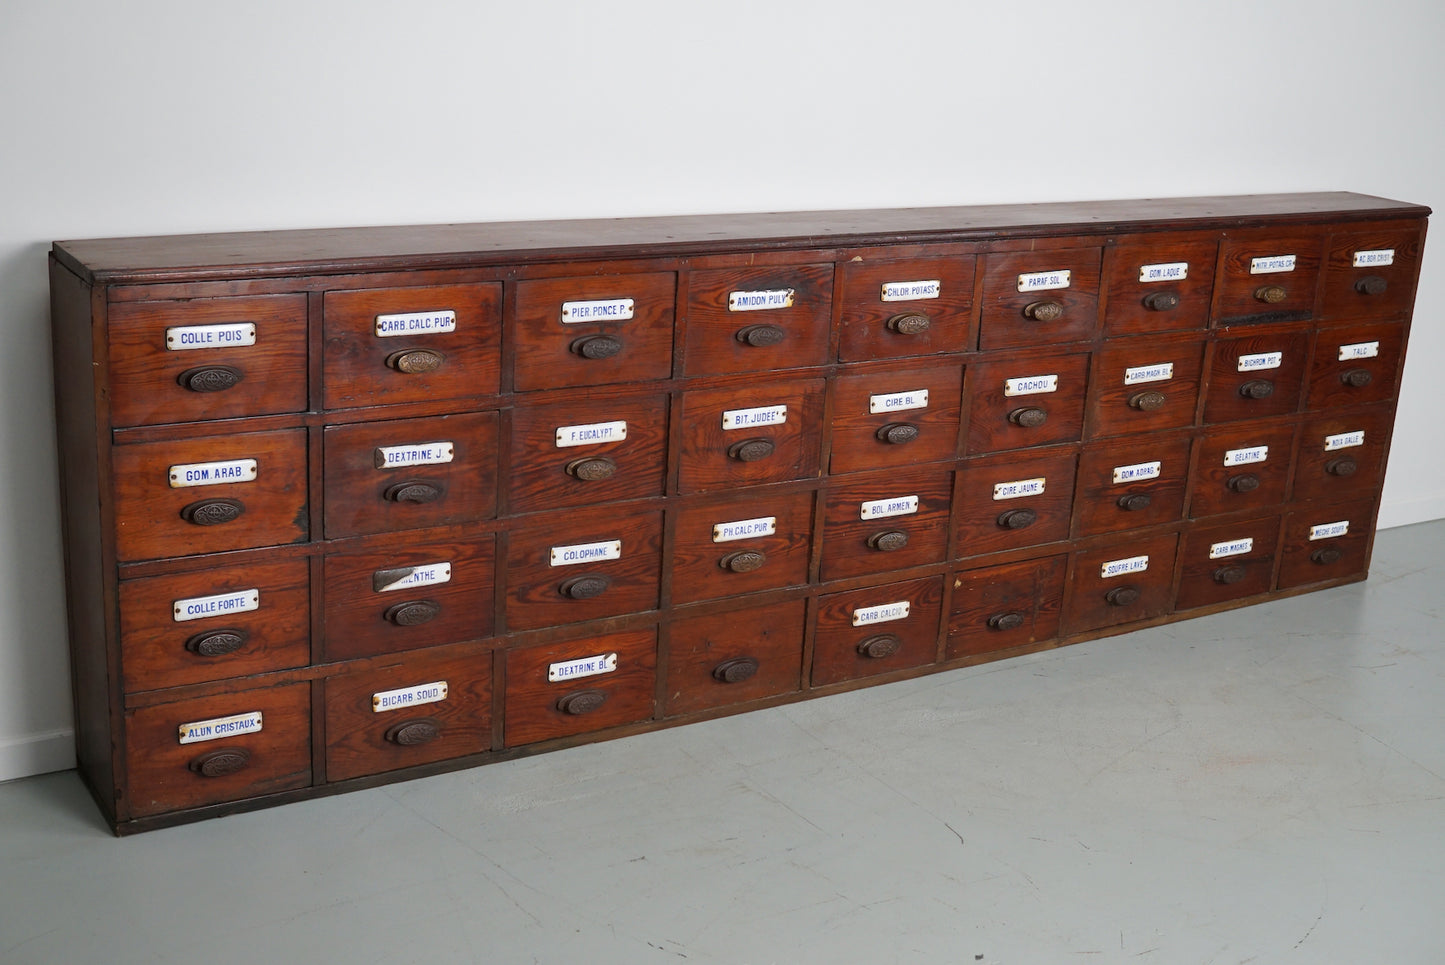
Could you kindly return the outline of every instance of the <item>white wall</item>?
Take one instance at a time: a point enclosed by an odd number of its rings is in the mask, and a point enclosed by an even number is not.
[[[45,252],[51,239],[258,228],[1050,200],[1343,189],[1445,206],[1445,6],[1437,0],[1286,0],[1179,4],[1156,0],[1040,0],[976,5],[956,0],[735,0],[709,3],[656,0],[484,2],[262,0],[238,5],[156,0],[0,1],[0,779],[70,766],[71,750],[48,338]],[[1444,256],[1439,239],[1428,249],[1381,523],[1389,526],[1445,516],[1445,466],[1436,419],[1445,410]]]

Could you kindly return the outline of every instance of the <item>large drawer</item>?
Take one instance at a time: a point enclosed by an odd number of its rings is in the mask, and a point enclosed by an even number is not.
[[[1398,374],[1405,341],[1404,322],[1370,324],[1358,323],[1344,327],[1323,329],[1317,333],[1307,392],[1307,408],[1320,409],[1332,406],[1362,404],[1393,399],[1398,387]]]
[[[805,622],[805,601],[797,600],[725,613],[676,620],[669,629],[666,665],[666,696],[663,703],[664,715],[686,714],[792,692],[799,689]]]
[[[822,379],[768,379],[742,387],[687,390],[682,397],[682,435],[679,488],[683,494],[816,477],[820,471],[825,385]]]
[[[672,603],[679,604],[807,583],[811,547],[815,492],[764,490],[741,496],[690,499],[681,503],[677,510],[671,569]]]
[[[1105,251],[1104,274],[1107,304],[1104,321],[1105,332],[1111,336],[1204,328],[1209,315],[1218,245],[1215,240],[1183,241],[1139,237],[1124,240]]]
[[[1329,319],[1390,319],[1403,317],[1412,307],[1422,246],[1422,229],[1418,223],[1384,222],[1332,233],[1329,240],[1322,282],[1322,317]]]
[[[954,575],[946,654],[949,659],[980,655],[1048,640],[1058,636],[1067,557],[1059,555],[1034,560],[962,571]]]
[[[1373,499],[1338,503],[1313,502],[1293,510],[1285,516],[1278,586],[1282,589],[1330,580],[1363,577],[1367,571],[1376,507]]]
[[[930,664],[936,660],[943,592],[941,576],[824,595],[818,602],[811,681],[815,687]]]
[[[971,556],[1062,540],[1069,538],[1078,457],[1074,447],[1060,447],[1017,454],[1010,453],[972,459],[959,470],[956,497],[957,556]]]
[[[835,474],[897,466],[907,466],[952,459],[957,453],[963,370],[959,364],[868,371],[863,374],[843,374],[835,380],[832,419],[830,470]]]
[[[846,362],[970,351],[977,340],[971,326],[975,264],[973,254],[944,257],[913,257],[896,260],[850,261],[840,268],[841,323],[839,359]]]
[[[1240,232],[1222,243],[1214,312],[1216,323],[1307,319],[1313,313],[1325,239],[1320,228],[1289,231],[1262,229]]]
[[[645,630],[595,635],[554,644],[511,650],[505,656],[504,744],[510,747],[593,731],[647,719],[653,716],[657,650],[656,629]]]
[[[1074,509],[1076,534],[1086,536],[1132,529],[1179,519],[1183,515],[1192,444],[1189,435],[1176,433],[1145,436],[1138,441],[1094,446],[1080,456]]]
[[[983,256],[983,297],[980,336],[980,349],[1026,348],[1044,343],[1086,341],[1093,338],[1097,327],[1101,264],[1101,250],[1095,246],[1022,252],[994,253]]]
[[[968,407],[967,454],[974,454],[1076,441],[1081,437],[1090,357],[1088,352],[1017,360],[1003,358],[969,365],[966,376]]]
[[[1180,580],[1176,603],[1176,609],[1188,609],[1265,593],[1272,588],[1280,522],[1278,516],[1234,521],[1193,528],[1185,537],[1180,559]]]
[[[828,580],[901,569],[908,566],[942,562],[947,551],[952,473],[943,469],[916,469],[896,472],[857,474],[829,490],[826,501],[821,571],[823,579]]]
[[[1208,389],[1205,395],[1203,422],[1210,423],[1262,418],[1293,413],[1298,409],[1302,389],[1306,376],[1311,336],[1304,329],[1272,329],[1244,336],[1219,340],[1211,346]]]
[[[1151,337],[1115,341],[1102,348],[1095,357],[1088,398],[1086,436],[1093,437],[1143,433],[1189,426],[1194,423],[1199,396],[1205,346],[1202,340],[1191,337]]]
[[[1277,421],[1272,423],[1249,423],[1213,428],[1200,440],[1194,459],[1189,515],[1195,518],[1246,510],[1256,510],[1282,503],[1286,495],[1297,427],[1294,423]]]
[[[684,371],[688,376],[749,372],[822,365],[830,360],[833,264],[819,264],[697,270],[690,274],[687,305],[687,328]]]
[[[1123,538],[1108,545],[1074,553],[1071,563],[1072,574],[1065,605],[1064,632],[1069,633],[1106,628],[1162,615],[1168,611],[1172,602],[1173,581],[1177,534],[1169,533],[1150,537]]]

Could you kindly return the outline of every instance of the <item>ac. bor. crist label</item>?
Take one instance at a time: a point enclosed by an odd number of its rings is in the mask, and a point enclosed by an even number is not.
[[[242,736],[263,731],[263,716],[260,710],[224,717],[180,724],[178,730],[178,742],[183,745]]]
[[[1309,541],[1337,538],[1348,534],[1349,527],[1349,520],[1341,520],[1310,526]]]
[[[184,622],[259,610],[259,588],[249,588],[241,590],[206,596],[174,600],[172,606],[172,614],[174,622]]]
[[[780,425],[787,421],[788,406],[784,404],[723,411],[722,417],[722,430],[729,431]]]
[[[859,627],[905,619],[910,615],[912,602],[905,600],[854,609],[852,616],[852,626]]]
[[[996,501],[1040,495],[1045,492],[1046,476],[1028,479],[994,483],[992,499]]]
[[[1210,560],[1249,554],[1253,549],[1253,538],[1246,537],[1234,540],[1218,542],[1211,544],[1209,555]]]
[[[1265,462],[1268,458],[1269,446],[1265,445],[1229,450],[1224,453],[1223,466],[1228,467]]]
[[[1324,440],[1324,451],[1328,452],[1348,448],[1363,446],[1365,442],[1365,434],[1364,429],[1326,436]]]
[[[608,540],[595,542],[551,547],[548,565],[555,567],[577,565],[622,559],[622,540]]]
[[[918,512],[920,503],[918,495],[906,495],[877,500],[861,502],[860,507],[860,519],[865,520],[879,519],[914,514]]]
[[[938,299],[941,294],[941,279],[905,282],[886,282],[881,285],[881,301],[887,302]]]
[[[165,348],[170,351],[183,351],[216,348],[249,347],[256,344],[256,325],[249,322],[235,322],[206,325],[169,327],[165,331]]]
[[[728,310],[732,312],[787,309],[793,306],[796,294],[794,289],[775,289],[777,290],[733,291],[728,294]]]
[[[445,701],[448,695],[448,682],[443,680],[388,691],[373,693],[372,698],[372,710],[378,713]]]
[[[1357,268],[1366,267],[1376,267],[1392,265],[1394,260],[1395,249],[1388,249],[1366,250],[1355,251],[1353,255],[1353,267]]]
[[[565,324],[575,324],[608,321],[619,321],[628,320],[634,317],[634,298],[618,298],[616,299],[573,301],[561,303],[561,321]]]
[[[1017,276],[1017,291],[1022,292],[1030,292],[1066,289],[1071,286],[1071,270],[1062,269],[1058,270],[1022,273]]]
[[[1148,555],[1142,555],[1103,563],[1101,567],[1101,578],[1111,578],[1131,574],[1141,573],[1147,571],[1150,559]]]
[[[1296,269],[1296,254],[1279,254],[1274,255],[1255,257],[1251,259],[1250,268],[1250,274],[1265,274],[1291,272]]]
[[[451,309],[402,313],[382,314],[375,317],[375,337],[394,337],[449,333],[457,330],[457,313]]]
[[[626,421],[613,421],[607,422],[556,427],[555,432],[555,446],[559,448],[604,444],[623,441],[627,438],[627,429],[628,425]]]
[[[1186,279],[1188,275],[1188,262],[1179,262],[1177,263],[1168,263],[1141,265],[1140,270],[1139,281],[1145,283],[1173,281],[1181,281]]]
[[[1148,383],[1172,380],[1173,376],[1174,366],[1172,362],[1162,362],[1148,365],[1125,368],[1123,383],[1127,386],[1144,383]]]
[[[449,441],[432,442],[398,446],[378,447],[373,452],[373,463],[376,469],[392,469],[431,465],[446,464],[453,461],[455,448],[453,443]]]
[[[204,463],[171,465],[168,469],[168,483],[171,488],[182,488],[254,482],[258,475],[258,463],[256,459],[239,459]]]
[[[918,389],[909,391],[887,394],[871,395],[869,401],[869,410],[870,414],[913,410],[927,408],[929,403],[929,393],[927,389]]]
[[[618,667],[618,653],[610,652],[549,664],[548,675],[549,682],[562,682],[615,672]]]
[[[714,524],[712,539],[713,543],[720,543],[776,535],[776,517],[762,517]]]

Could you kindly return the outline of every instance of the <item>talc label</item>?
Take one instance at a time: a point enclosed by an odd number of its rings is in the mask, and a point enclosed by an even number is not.
[[[1338,346],[1338,361],[1345,361],[1365,359],[1378,357],[1380,344],[1378,340],[1360,343],[1356,343]]]

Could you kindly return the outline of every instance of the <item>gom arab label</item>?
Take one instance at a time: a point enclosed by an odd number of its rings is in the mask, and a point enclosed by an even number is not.
[[[374,467],[378,469],[391,469],[427,465],[444,464],[452,462],[454,457],[454,444],[448,440],[418,444],[375,448],[373,456]]]
[[[561,307],[561,321],[565,324],[572,324],[605,321],[620,321],[634,318],[634,301],[631,297],[619,299],[576,301],[564,302]]]
[[[1243,538],[1235,540],[1220,542],[1211,544],[1209,556],[1210,560],[1249,554],[1253,548],[1253,538]]]
[[[550,551],[550,566],[556,567],[561,566],[578,565],[596,562],[616,560],[622,558],[622,540],[612,540],[589,543],[552,547]]]
[[[1353,267],[1359,268],[1363,267],[1386,266],[1393,264],[1395,249],[1364,250],[1353,252]]]
[[[382,712],[444,701],[448,695],[448,683],[444,681],[437,681],[389,691],[374,693],[372,697],[372,707],[374,712]]]
[[[174,600],[173,605],[173,621],[181,622],[259,610],[259,588],[251,588],[243,590],[207,596]]]
[[[449,561],[430,564],[381,570],[373,572],[373,591],[378,593],[397,591],[423,586],[438,585],[450,582],[452,571]]]
[[[996,501],[1033,496],[1043,494],[1045,490],[1046,477],[1038,477],[1029,479],[994,483],[992,499]]]
[[[168,480],[170,488],[181,488],[250,482],[256,480],[258,473],[257,459],[239,459],[233,460],[203,463],[171,465],[168,470]]]
[[[906,619],[910,614],[911,602],[906,600],[855,609],[852,615],[852,626],[858,627]]]
[[[238,322],[207,325],[170,327],[165,330],[166,350],[181,351],[214,348],[245,347],[256,345],[256,327],[254,323]]]
[[[1248,372],[1281,368],[1283,357],[1283,352],[1262,353],[1237,356],[1237,372]]]
[[[1290,272],[1296,269],[1296,255],[1292,254],[1275,255],[1256,257],[1252,258],[1250,264],[1250,274],[1264,274]]]
[[[1049,374],[1005,379],[1004,396],[1010,397],[1057,392],[1059,376],[1055,374]]]
[[[1348,534],[1349,520],[1343,520],[1334,522],[1319,524],[1311,526],[1309,537],[1310,541],[1335,538]]]
[[[929,401],[929,393],[927,389],[920,389],[905,392],[876,395],[871,395],[869,399],[869,410],[870,414],[912,410],[927,408]]]
[[[1340,345],[1338,349],[1338,361],[1358,360],[1378,357],[1380,344],[1378,340],[1368,342]]]
[[[622,441],[627,438],[627,421],[613,421],[608,422],[557,427],[555,435],[555,446],[561,448],[610,443]]]
[[[730,291],[728,298],[728,309],[733,312],[784,309],[793,307],[795,296],[795,289],[778,289],[780,290]]]
[[[786,423],[788,406],[780,405],[731,410],[727,410],[722,413],[722,430],[729,431],[759,427],[780,425]]]
[[[1017,275],[1017,291],[1022,292],[1029,292],[1064,289],[1069,288],[1071,283],[1071,271],[1067,269],[1059,270],[1024,273]]]
[[[941,280],[936,279],[908,282],[886,282],[881,287],[881,301],[886,302],[937,299],[941,294]]]
[[[1137,464],[1115,467],[1113,471],[1113,484],[1158,478],[1162,473],[1162,461],[1153,461]]]
[[[618,664],[618,653],[612,652],[550,664],[548,671],[548,682],[561,682],[609,673],[616,671]]]
[[[1324,451],[1328,452],[1346,448],[1356,447],[1364,445],[1365,439],[1364,429],[1355,431],[1325,436],[1324,442]]]
[[[775,535],[776,531],[776,517],[762,517],[714,524],[712,542],[719,543]]]
[[[261,711],[257,711],[225,717],[186,723],[179,725],[179,743],[183,745],[240,736],[263,731],[263,719]]]
[[[1227,450],[1224,455],[1223,466],[1230,467],[1263,462],[1267,461],[1269,448],[1267,445],[1258,446],[1231,450]]]
[[[1137,384],[1173,380],[1173,362],[1164,362],[1149,365],[1126,368],[1124,375],[1124,382],[1125,386]]]
[[[450,333],[456,330],[456,312],[452,310],[438,310],[404,313],[384,314],[375,316],[375,336],[380,337],[393,337],[428,334]]]
[[[1187,278],[1188,268],[1188,262],[1181,262],[1177,263],[1168,263],[1141,265],[1140,270],[1139,281],[1145,283],[1183,280]]]
[[[860,519],[869,520],[908,515],[918,513],[920,498],[916,495],[907,495],[872,501],[866,501],[860,504]]]
[[[1147,571],[1149,562],[1149,556],[1144,555],[1129,558],[1111,561],[1103,563],[1101,567],[1101,578],[1110,578],[1130,574],[1141,573]]]

